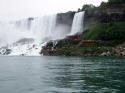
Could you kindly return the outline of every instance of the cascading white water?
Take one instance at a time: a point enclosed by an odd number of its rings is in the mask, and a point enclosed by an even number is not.
[[[69,36],[72,35],[78,34],[82,33],[82,32],[84,29],[83,23],[84,25],[83,21],[84,23],[84,16],[85,12],[83,11],[84,12],[79,12],[74,15],[74,17],[71,30],[70,34],[68,34]]]
[[[29,20],[28,19],[24,19],[20,21],[16,21],[15,24],[16,28],[18,29],[29,30]]]
[[[56,25],[56,15],[51,15],[49,16],[44,16],[40,18],[34,18],[34,20],[30,21],[32,20],[24,19],[19,21],[13,22],[0,22],[0,43],[1,41],[0,46],[1,46],[14,43],[15,42],[23,38],[32,38],[38,41],[42,41],[42,39],[47,38],[54,37],[54,34],[53,33],[55,29]]]
[[[1,23],[0,24],[0,46],[6,46],[7,44],[11,44],[19,40],[19,39],[26,38],[33,38],[34,37],[33,34],[32,34],[29,32],[28,31],[17,28],[16,23],[12,22],[4,22],[6,23],[3,22]]]
[[[42,42],[46,42],[50,40],[56,36],[56,35],[52,33],[54,32],[56,25],[56,17],[58,16],[54,15],[49,15],[51,16],[44,16],[40,18],[34,18],[33,20],[25,19],[20,21],[12,22],[3,23],[2,21],[0,24],[0,45],[3,46],[9,45],[9,47],[8,48],[12,50],[11,54],[9,55],[19,55],[23,54],[30,55],[38,55],[40,50],[41,50]],[[19,44],[14,42],[22,41],[25,42],[25,40],[29,42],[27,43],[28,44],[19,43]],[[34,42],[30,42],[28,41],[31,40],[34,39]],[[3,51],[3,49],[1,49],[0,47],[0,55],[2,50]],[[4,54],[6,53],[2,52],[2,54]],[[4,49],[4,51],[5,50],[7,49]]]
[[[75,14],[72,25],[70,34],[68,34],[70,30],[67,31],[67,27],[69,30],[69,26],[64,26],[64,24],[62,25],[57,25],[57,15],[44,16],[40,18],[33,18],[32,20],[26,19],[20,21],[4,23],[0,22],[0,44],[6,45],[9,44],[9,46],[7,48],[11,49],[12,51],[10,55],[39,55],[39,53],[41,49],[42,45],[41,43],[46,42],[48,42],[50,40],[55,40],[64,38],[69,35],[73,35],[79,33],[81,33],[83,30],[83,24],[84,16],[84,12],[80,12]],[[0,55],[2,50],[4,55],[5,54],[4,52],[6,49],[5,47],[3,52],[3,50],[4,49],[0,48]],[[19,42],[26,41],[24,40],[28,41],[28,43],[17,43]],[[33,42],[29,42],[30,41],[31,41],[34,40]],[[16,41],[16,45],[15,43]]]
[[[49,38],[52,37],[54,31],[56,26],[56,17],[58,16],[54,15],[51,15],[53,16],[42,16],[44,17],[34,19],[31,23],[31,29],[30,27],[31,32],[32,32],[36,35],[37,35],[39,39],[43,39],[49,37]]]

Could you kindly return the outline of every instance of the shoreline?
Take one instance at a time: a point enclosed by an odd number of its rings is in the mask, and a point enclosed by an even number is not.
[[[76,40],[66,39],[62,39],[64,40],[57,41],[55,42],[59,42],[55,45],[54,46],[54,41],[52,42],[47,43],[47,45],[43,47],[40,53],[41,54],[44,56],[81,56],[79,57],[83,56],[82,57],[86,56],[84,57],[89,56],[87,57],[92,56],[99,56],[97,57],[104,56],[112,56],[125,57],[125,50],[124,45],[122,48],[121,45],[113,46],[105,46],[102,44],[103,40],[100,44],[100,40],[99,42],[95,40]]]

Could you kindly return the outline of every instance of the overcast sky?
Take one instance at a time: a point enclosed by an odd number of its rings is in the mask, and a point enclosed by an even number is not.
[[[101,1],[108,1],[106,0],[0,0],[0,20],[15,20],[23,18],[30,17],[41,16],[47,14],[51,14],[56,13],[69,11],[73,10],[77,10],[77,9],[82,7],[83,4],[90,4],[90,3],[95,5],[99,5]]]

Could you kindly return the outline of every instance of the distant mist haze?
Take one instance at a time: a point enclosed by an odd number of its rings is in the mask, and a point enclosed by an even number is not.
[[[83,6],[83,4],[90,4],[99,5],[102,0],[0,0],[0,20],[4,21],[7,20],[7,21],[10,20],[18,20],[23,18],[32,17],[37,17],[48,14],[53,14],[63,12],[70,11],[74,11]],[[104,0],[102,1],[106,1],[108,0]]]

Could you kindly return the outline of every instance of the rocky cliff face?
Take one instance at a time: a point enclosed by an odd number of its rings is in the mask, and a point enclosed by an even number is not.
[[[57,24],[60,25],[60,24],[65,25],[63,24],[71,26],[72,24],[75,12],[68,12],[66,13],[61,13],[57,14]]]
[[[86,11],[85,16],[85,27],[88,28],[92,25],[95,24],[97,23],[95,22],[107,23],[112,22],[116,22],[125,21],[125,9],[113,8],[108,8],[104,10],[97,10],[91,13],[91,12]]]

